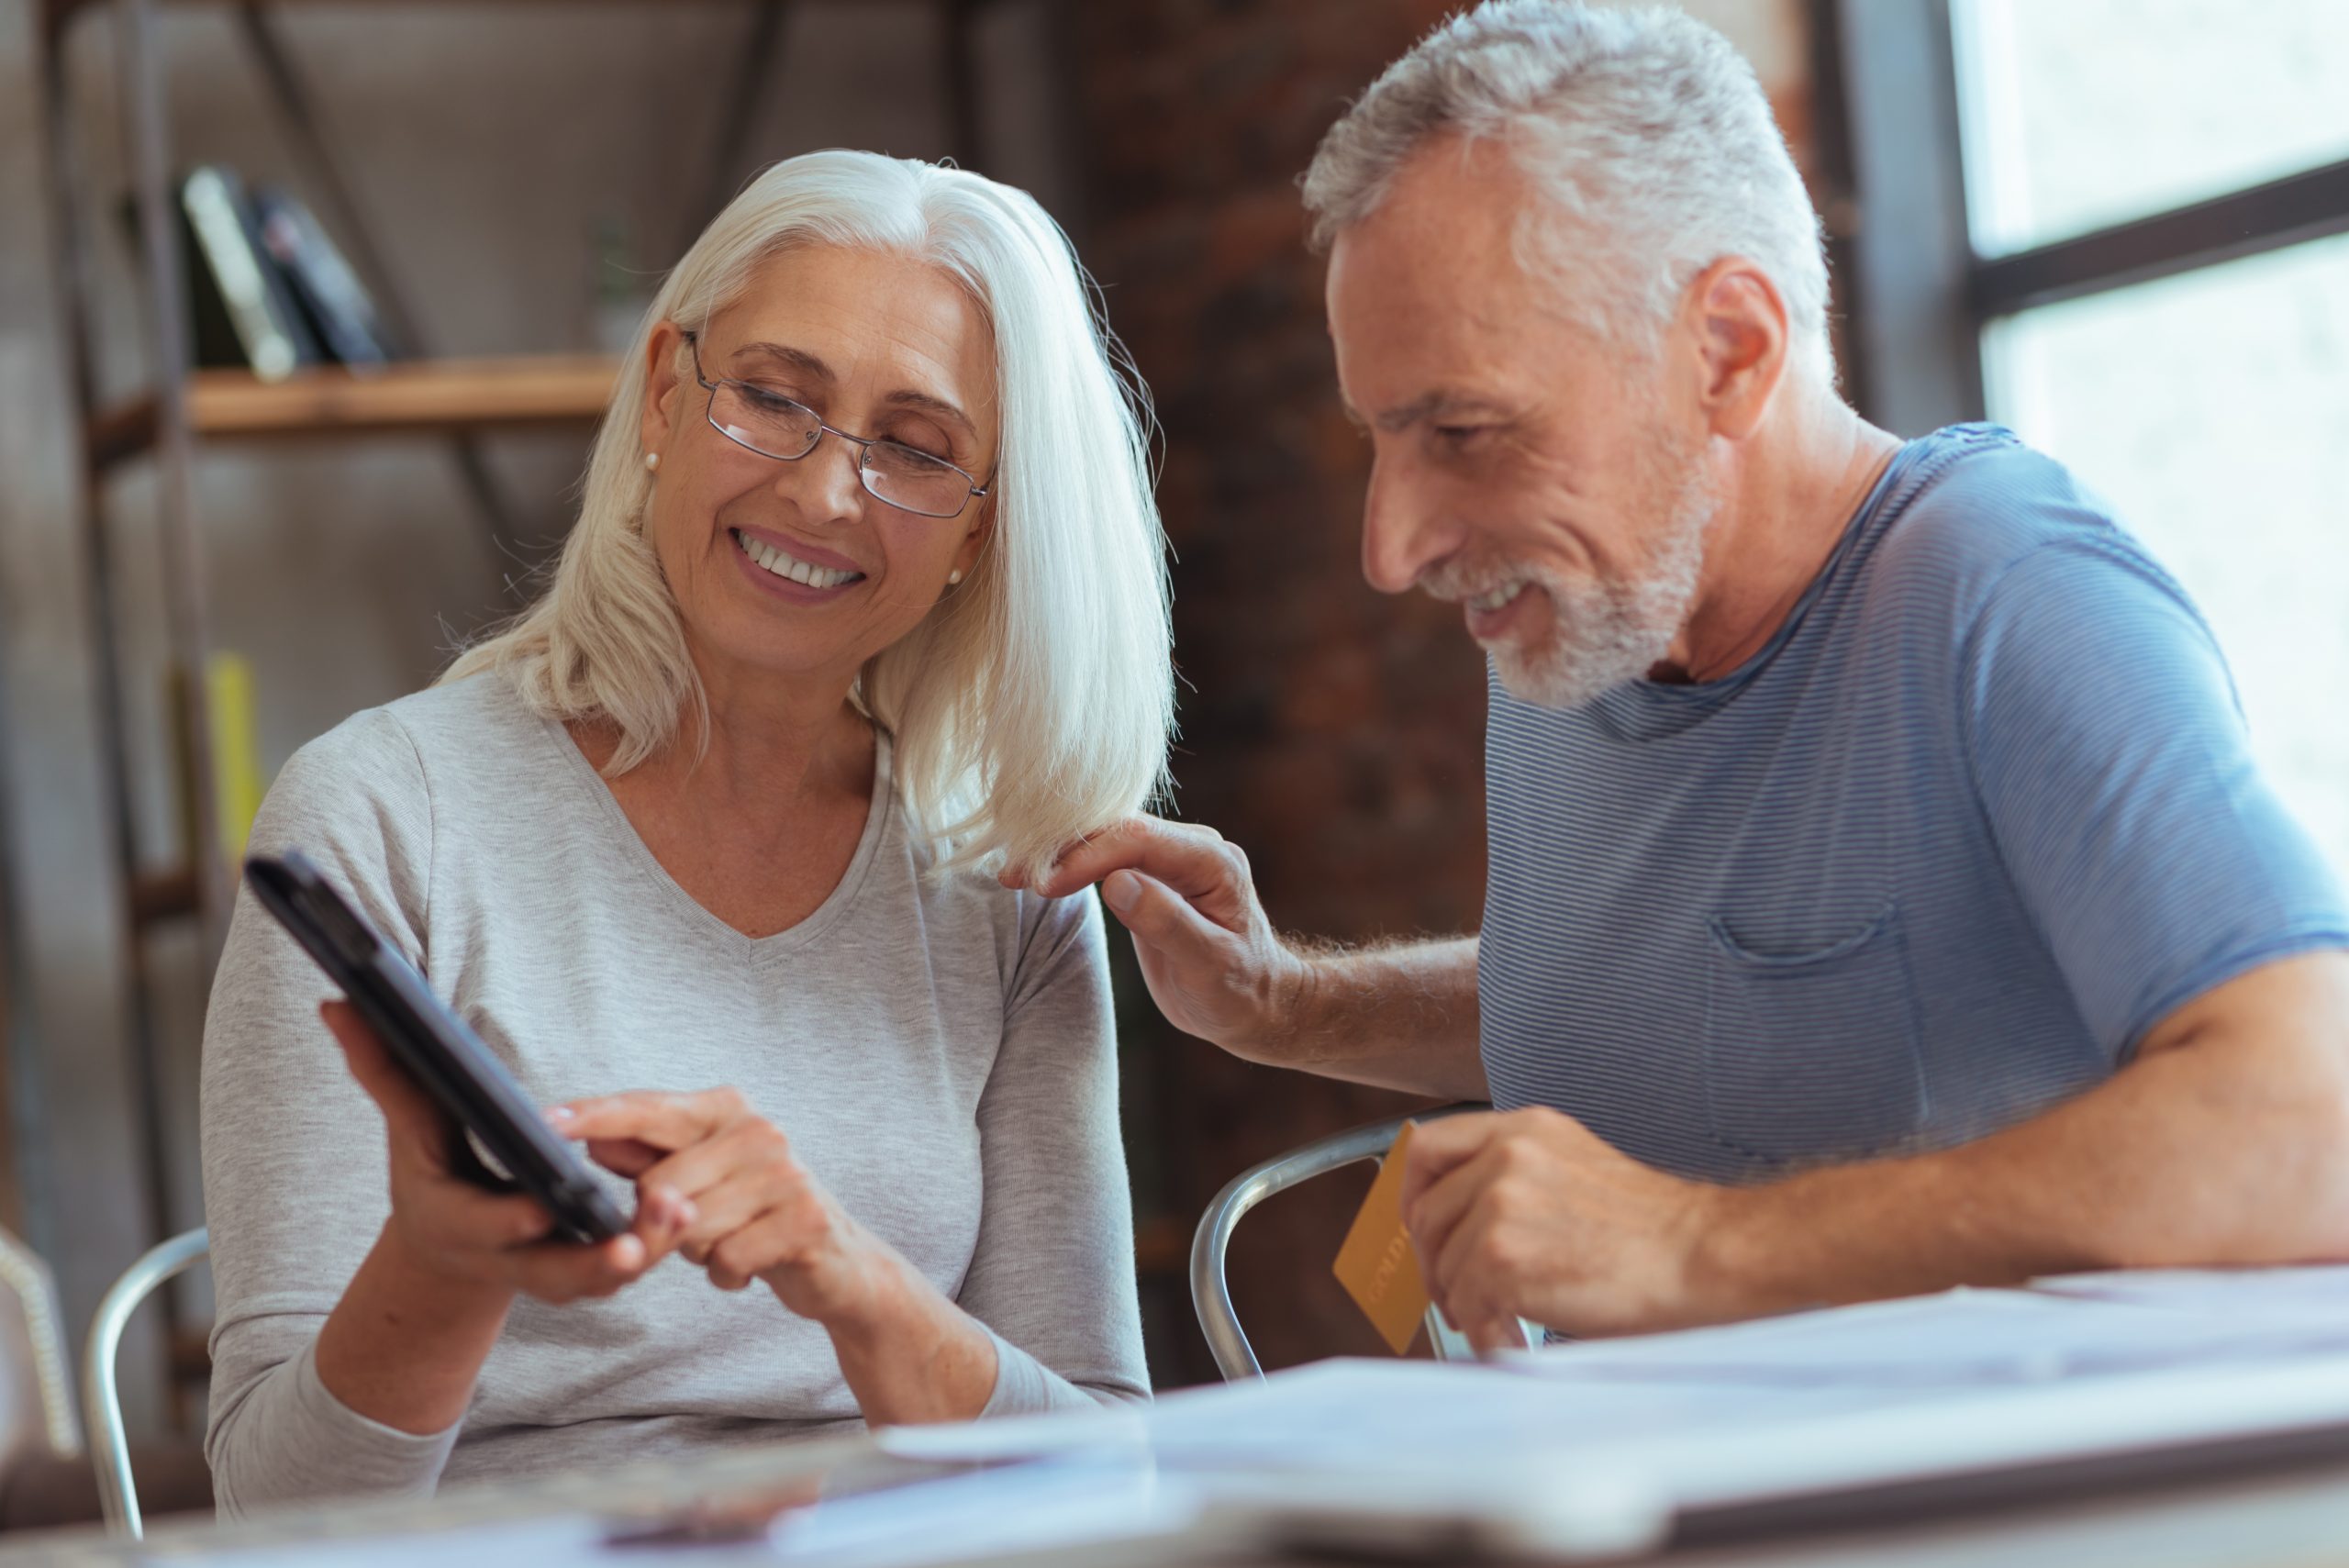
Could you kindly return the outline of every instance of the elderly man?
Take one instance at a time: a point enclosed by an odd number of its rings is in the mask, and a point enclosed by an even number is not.
[[[1045,892],[1100,882],[1171,1021],[1247,1059],[1501,1107],[1425,1126],[1411,1145],[1404,1210],[1438,1303],[1481,1346],[1503,1342],[1519,1317],[1573,1334],[1632,1330],[2099,1265],[2269,1262],[2349,1255],[2349,906],[2253,763],[2225,665],[2188,596],[2094,495],[2000,428],[1960,426],[1904,443],[1858,418],[1835,392],[1817,221],[1753,78],[1721,39],[1682,17],[1497,0],[1442,28],[1385,74],[1326,138],[1304,185],[1328,257],[1327,304],[1341,391],[1373,444],[1361,559],[1373,584],[1454,601],[1490,659],[1488,898],[1480,937],[1343,952],[1283,941],[1265,920],[1241,853],[1204,828],[1148,822],[1070,850]]]

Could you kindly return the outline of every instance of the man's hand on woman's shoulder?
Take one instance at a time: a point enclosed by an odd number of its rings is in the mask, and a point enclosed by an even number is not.
[[[1210,828],[1137,816],[1065,848],[1033,892],[1056,898],[1098,884],[1104,904],[1132,935],[1146,982],[1162,1013],[1178,1029],[1252,1060],[1280,1060],[1277,1042],[1291,1029],[1310,965],[1276,935],[1256,894],[1247,855]],[[1029,885],[1017,873],[1007,873],[1006,885]]]
[[[1408,939],[1353,949],[1286,940],[1275,931],[1259,898],[1246,853],[1210,828],[1137,816],[1067,846],[1032,890],[1054,898],[1098,883],[1104,903],[1130,932],[1152,999],[1172,1025],[1246,1060],[1456,1100],[1484,1097],[1486,1088],[1477,1048],[1475,938]],[[1017,873],[1006,873],[1006,885],[1030,886]]]

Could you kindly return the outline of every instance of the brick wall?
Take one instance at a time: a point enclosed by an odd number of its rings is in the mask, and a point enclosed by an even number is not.
[[[1389,600],[1368,589],[1356,569],[1357,528],[1368,450],[1340,413],[1321,308],[1321,262],[1307,253],[1295,180],[1342,104],[1453,6],[1440,0],[1126,0],[1069,7],[1084,157],[1085,253],[1108,291],[1109,315],[1154,393],[1164,432],[1162,506],[1175,551],[1175,629],[1182,689],[1177,813],[1213,825],[1249,851],[1271,917],[1284,929],[1349,940],[1475,929],[1483,888],[1483,662],[1451,609],[1418,596]],[[1410,1105],[1400,1097],[1245,1065],[1167,1029],[1145,1005],[1128,1008],[1132,1127],[1144,1203],[1186,1230],[1219,1185],[1247,1164],[1312,1137]],[[1377,1345],[1327,1274],[1327,1262],[1368,1177],[1366,1172],[1330,1178],[1269,1204],[1243,1228],[1231,1257],[1235,1298],[1267,1367]],[[1742,27],[1776,52],[1774,96],[1799,110],[1803,44],[1785,39],[1794,0],[1717,0],[1703,12],[1737,37]],[[1176,1280],[1160,1279],[1152,1318],[1154,1369],[1163,1385],[1214,1376]]]

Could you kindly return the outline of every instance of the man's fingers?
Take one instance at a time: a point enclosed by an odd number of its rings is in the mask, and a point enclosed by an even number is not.
[[[1406,1224],[1431,1295],[1445,1296],[1457,1285],[1471,1216],[1497,1173],[1498,1150],[1489,1149],[1480,1156],[1451,1171],[1423,1193],[1415,1207],[1404,1210]]]
[[[1436,1183],[1482,1151],[1496,1134],[1500,1118],[1491,1113],[1467,1113],[1415,1124],[1405,1161],[1405,1170],[1397,1202],[1408,1223],[1419,1198]]]
[[[1488,1212],[1473,1206],[1450,1232],[1439,1251],[1421,1251],[1422,1267],[1427,1271],[1431,1296],[1444,1305],[1453,1321],[1480,1353],[1494,1348],[1494,1324],[1513,1319],[1508,1283],[1474,1268],[1475,1253],[1492,1224]]]
[[[1069,846],[1045,876],[1034,884],[1034,890],[1046,897],[1062,897],[1122,869],[1138,871],[1188,897],[1201,897],[1229,887],[1234,871],[1231,851],[1220,836],[1203,827],[1141,817]]]
[[[1230,940],[1235,934],[1206,917],[1187,900],[1161,882],[1131,870],[1119,870],[1108,877],[1103,885],[1103,902],[1140,944],[1174,960],[1193,958],[1222,964],[1212,956],[1218,945]]]
[[[1503,1350],[1522,1350],[1528,1348],[1524,1333],[1516,1316],[1502,1312],[1487,1318],[1468,1334],[1472,1345],[1480,1357]]]

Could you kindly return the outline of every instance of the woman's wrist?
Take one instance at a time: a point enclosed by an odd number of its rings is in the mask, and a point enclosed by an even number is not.
[[[387,1223],[318,1334],[317,1363],[320,1383],[345,1407],[368,1418],[405,1431],[426,1434],[445,1429],[462,1418],[482,1365],[502,1330],[515,1294],[511,1289],[449,1274],[417,1256],[393,1223]]]
[[[843,1373],[868,1424],[901,1424],[975,1418],[985,1408],[995,1389],[996,1357],[993,1337],[885,1243],[870,1241],[871,1251],[855,1265],[865,1276],[848,1308],[822,1319]]]
[[[370,1263],[379,1268],[386,1281],[397,1281],[420,1297],[427,1296],[462,1316],[477,1316],[494,1309],[502,1318],[518,1292],[514,1287],[449,1265],[417,1245],[409,1237],[395,1216],[388,1219],[370,1256]]]

